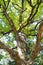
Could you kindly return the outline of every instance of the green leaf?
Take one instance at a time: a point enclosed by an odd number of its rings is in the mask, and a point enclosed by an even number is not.
[[[0,54],[0,61],[3,57],[4,56]]]

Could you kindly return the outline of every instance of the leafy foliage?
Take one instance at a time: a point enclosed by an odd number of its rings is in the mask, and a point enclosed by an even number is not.
[[[27,40],[27,51],[26,50],[27,58],[29,59],[30,58],[30,55],[33,49],[35,44],[36,44],[36,36],[37,36],[38,27],[39,27],[39,25],[41,22],[38,22],[43,19],[43,0],[41,4],[39,3],[40,2],[40,0],[38,0],[38,2],[37,2],[37,0],[31,0],[30,5],[28,1],[30,1],[30,0],[27,1],[27,0],[24,0],[24,6],[23,6],[24,8],[23,9],[24,11],[22,11],[22,0],[5,0],[5,3],[7,7],[6,9],[7,14],[9,14],[9,17],[11,18],[11,20],[13,20],[14,27],[15,26],[18,34],[18,31],[24,33],[26,35],[26,40]],[[13,32],[12,27],[10,26],[8,19],[6,19],[5,14],[3,14],[3,6],[4,6],[3,0],[0,0],[0,39],[1,41],[4,42],[5,45],[7,45],[8,47],[13,48],[14,47],[15,48],[16,42],[14,42],[16,39],[14,32]],[[40,51],[41,53],[39,53],[39,56],[37,56],[37,58],[35,59],[35,61],[33,65],[43,65],[43,51]],[[15,61],[12,62],[12,61],[9,61],[9,64],[8,65],[17,65],[15,64]],[[38,11],[36,9],[38,4],[37,3],[39,3],[41,5],[39,6]],[[23,27],[23,25],[25,25],[27,22],[30,22],[28,23],[29,25]],[[3,59],[3,55],[0,55],[0,61],[1,61],[1,59]],[[35,16],[33,16],[36,10],[37,11],[37,14]],[[42,37],[41,44],[43,44],[43,37]],[[34,7],[36,5],[36,7],[35,8],[33,8],[33,11],[31,12],[33,6]],[[32,14],[33,18],[31,18],[31,14]],[[28,17],[30,16],[30,18],[28,19]],[[20,15],[21,15],[21,18],[20,18]],[[20,19],[22,22],[20,22]],[[10,2],[8,3],[8,2]],[[32,13],[30,14],[30,13]],[[30,20],[32,20],[30,21]],[[37,24],[37,23],[39,23]],[[3,35],[5,35],[3,36]],[[37,4],[37,5],[36,5]],[[21,12],[22,11],[22,12]],[[22,14],[22,15],[21,14]],[[21,20],[22,19],[22,20]],[[21,25],[22,25],[22,26]],[[21,26],[21,27],[20,26]],[[23,28],[22,28],[23,27]],[[23,46],[23,45],[22,45]],[[17,50],[17,49],[16,49]],[[9,54],[8,55],[9,55]],[[1,64],[0,65],[1,65]]]

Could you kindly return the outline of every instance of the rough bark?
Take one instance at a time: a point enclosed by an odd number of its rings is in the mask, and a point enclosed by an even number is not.
[[[8,47],[0,41],[0,49],[3,49],[9,53],[12,59],[15,59],[17,63],[17,65],[21,65],[26,63],[25,62],[23,59],[21,59],[17,51],[15,51]]]
[[[30,58],[27,65],[32,65],[35,59],[40,51],[40,44],[42,35],[43,29],[43,20],[42,22],[39,26],[38,32],[37,35],[36,44],[30,56]]]

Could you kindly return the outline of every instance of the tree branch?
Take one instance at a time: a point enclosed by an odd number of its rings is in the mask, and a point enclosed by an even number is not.
[[[28,62],[29,65],[32,65],[39,52],[40,50],[40,45],[41,39],[43,28],[43,21],[39,26],[38,33],[37,34],[37,38],[35,47],[32,52],[30,56],[30,58]]]
[[[20,9],[18,9],[21,8],[18,4],[15,4],[12,2],[13,7],[17,10],[20,11]],[[17,5],[19,7],[19,8],[18,8],[14,6]]]
[[[8,3],[6,9],[8,8],[10,1],[11,0],[8,0]]]
[[[18,38],[18,34],[15,26],[14,25],[13,21],[12,20],[9,16],[6,11],[6,6],[4,4],[3,9],[3,13],[7,20],[8,20],[9,24],[10,25],[12,30],[14,33],[16,37],[16,40],[20,39]]]
[[[4,5],[6,6],[5,0],[3,0]]]
[[[43,50],[43,46],[40,46],[40,51],[42,51]]]
[[[7,32],[0,32],[1,34],[5,35],[10,33],[14,30],[10,30]]]
[[[11,3],[14,5],[17,5],[20,9],[21,7],[17,4],[16,4],[13,2]]]
[[[21,24],[20,29],[19,27],[19,32],[25,27],[28,25],[31,25],[29,24],[34,22],[32,20],[37,13],[38,11],[38,9],[42,1],[43,0],[39,0],[41,1],[34,7],[32,7],[32,8],[29,18],[28,16],[27,23],[25,20],[25,23]],[[34,11],[35,9],[35,13]]]
[[[34,7],[32,4],[31,0],[30,1],[28,0],[26,1],[31,5],[29,6]]]
[[[24,64],[24,60],[23,60],[19,57],[18,52],[11,49],[5,45],[0,41],[0,49],[4,49],[5,50],[10,54],[11,58],[16,60],[17,64],[18,65],[22,65],[23,62]]]
[[[24,0],[22,0],[22,4],[21,2],[22,6],[22,7],[20,11],[19,19],[20,25],[22,21],[22,16],[24,8]]]

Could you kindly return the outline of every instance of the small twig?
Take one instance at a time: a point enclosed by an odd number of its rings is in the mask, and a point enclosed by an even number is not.
[[[11,0],[8,0],[8,3],[6,9],[8,8],[10,1]]]
[[[19,5],[12,2],[13,5],[17,5],[20,9],[21,7]]]
[[[22,0],[21,5],[22,3],[22,7],[20,11],[19,19],[20,25],[22,21],[22,16],[24,8],[24,0]]]
[[[20,9],[15,6],[14,7],[14,3],[12,3],[13,7],[17,10],[20,11]]]
[[[10,33],[14,30],[11,30],[7,32],[0,32],[1,34],[5,35]]]
[[[41,21],[40,20],[36,25],[34,29],[36,29],[39,23],[40,25]]]
[[[34,7],[32,4],[31,0],[30,1],[28,0],[26,1],[31,5],[29,6]]]
[[[3,0],[4,5],[6,6],[5,0]]]

